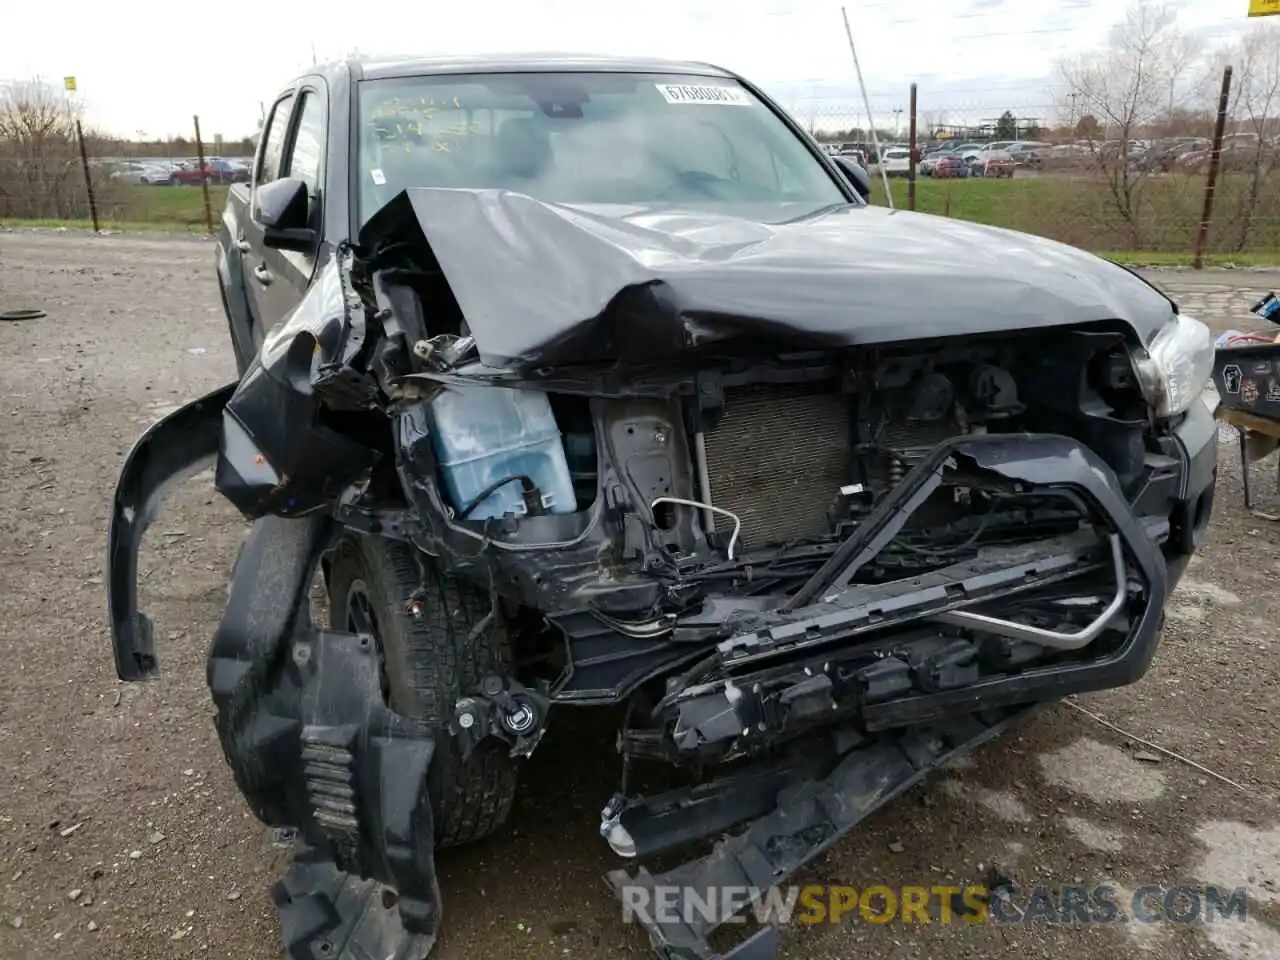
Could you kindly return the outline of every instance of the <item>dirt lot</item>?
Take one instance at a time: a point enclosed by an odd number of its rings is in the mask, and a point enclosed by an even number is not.
[[[201,477],[186,484],[151,533],[143,566],[145,606],[156,622],[164,675],[157,683],[129,687],[115,681],[109,651],[101,570],[108,501],[119,463],[136,435],[162,412],[231,378],[233,368],[214,285],[211,244],[197,239],[0,232],[0,308],[41,307],[46,319],[0,325],[0,643],[9,686],[0,702],[0,935],[0,956],[7,958],[279,958],[277,933],[267,891],[288,856],[247,813],[215,744],[203,669],[204,650],[221,608],[229,563],[246,526]],[[1212,884],[1251,888],[1250,920],[1187,925],[1119,923],[1103,927],[870,924],[862,920],[788,929],[783,952],[790,957],[1185,957],[1280,958],[1280,639],[1277,635],[1280,528],[1244,513],[1233,446],[1225,446],[1213,536],[1176,595],[1158,664],[1138,686],[1083,699],[1080,704],[1237,782],[1242,790],[1141,746],[1066,706],[1056,706],[966,763],[909,792],[808,871],[802,882],[895,885],[980,882],[994,861],[1021,884]],[[441,857],[446,926],[436,956],[644,957],[643,938],[624,927],[600,874],[616,865],[596,833],[598,808],[614,787],[608,730],[551,735],[528,766],[512,823],[503,837]],[[1263,292],[1280,286],[1277,273],[1158,274],[1185,307],[1220,328],[1249,322],[1242,312]],[[1275,506],[1274,459],[1254,469],[1262,505]]]

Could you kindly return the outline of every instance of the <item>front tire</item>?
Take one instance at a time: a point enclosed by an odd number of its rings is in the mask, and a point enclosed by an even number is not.
[[[442,573],[433,558],[418,554],[405,544],[373,535],[344,535],[328,554],[326,566],[331,623],[334,629],[372,633],[377,640],[384,664],[384,694],[392,710],[426,725],[435,735],[435,752],[428,776],[437,847],[454,846],[481,839],[499,829],[507,819],[517,787],[517,765],[503,745],[494,742],[480,743],[465,762],[447,726],[459,698],[473,691],[485,675],[509,673],[511,658],[508,636],[500,618],[482,630],[475,629],[490,610],[489,598],[475,586]],[[422,616],[414,617],[405,610],[422,584],[424,569],[426,577]]]

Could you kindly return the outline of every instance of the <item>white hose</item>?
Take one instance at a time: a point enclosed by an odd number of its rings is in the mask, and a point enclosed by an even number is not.
[[[741,528],[741,519],[731,511],[703,502],[680,498],[666,496],[655,498],[651,503],[651,510],[660,503],[670,503],[688,506],[716,513],[730,518],[734,523],[734,529],[727,547],[728,560],[734,560],[735,549]]]

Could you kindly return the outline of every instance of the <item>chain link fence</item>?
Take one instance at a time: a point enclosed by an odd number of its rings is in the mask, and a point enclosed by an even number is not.
[[[878,128],[876,138],[853,110],[844,104],[810,104],[798,117],[828,152],[849,154],[865,163],[873,181],[873,202],[885,203],[881,158],[897,208],[906,208],[913,192],[915,210],[1020,230],[1096,251],[1186,255],[1194,250],[1201,227],[1214,157],[1215,116],[1209,111],[1163,123],[1130,125],[1126,135],[1120,125],[1095,123],[1091,115],[1072,123],[1049,123],[1036,117],[1052,116],[1053,105],[1013,113],[999,103],[948,105],[945,110],[930,109],[929,91],[920,88],[915,126],[915,164],[910,164],[912,117],[904,114],[901,125]],[[1277,117],[1243,118],[1227,114],[1217,158],[1207,252],[1220,255],[1241,254],[1280,260],[1280,97],[1276,98]],[[957,115],[993,118],[966,123],[948,119]],[[914,190],[908,190],[908,178],[914,174]]]

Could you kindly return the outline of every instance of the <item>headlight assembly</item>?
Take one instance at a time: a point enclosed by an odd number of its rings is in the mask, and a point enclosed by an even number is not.
[[[1212,374],[1214,358],[1213,336],[1205,324],[1186,315],[1176,315],[1153,338],[1146,357],[1135,358],[1135,369],[1144,395],[1157,417],[1165,418],[1185,412],[1204,390]]]

